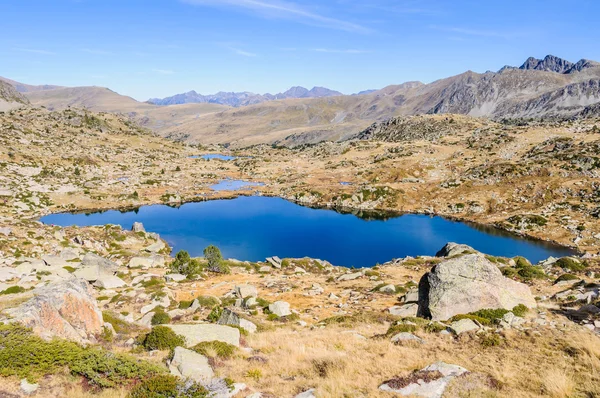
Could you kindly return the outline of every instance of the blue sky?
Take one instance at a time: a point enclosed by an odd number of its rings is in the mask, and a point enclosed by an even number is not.
[[[519,65],[529,56],[541,57],[552,54],[574,61],[584,58],[600,60],[600,31],[591,17],[600,13],[600,1],[580,0],[575,3],[551,0],[460,1],[424,0],[27,0],[0,0],[0,13],[3,34],[0,38],[0,76],[32,84],[54,84],[70,86],[93,85],[104,86],[140,100],[194,90],[206,94],[223,91],[281,92],[294,85],[326,87],[348,93],[414,80],[426,82],[471,70],[478,72],[498,69],[506,64]]]

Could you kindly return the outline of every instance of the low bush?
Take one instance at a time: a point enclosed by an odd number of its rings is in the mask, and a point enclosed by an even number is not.
[[[130,398],[204,398],[209,396],[209,391],[199,383],[182,381],[178,377],[171,375],[160,375],[149,378],[143,381],[131,390],[127,397]]]
[[[145,361],[138,360],[127,355],[117,354],[92,347],[83,347],[76,343],[64,340],[55,339],[51,341],[46,341],[37,336],[28,328],[16,324],[1,325],[0,330],[0,375],[26,378],[30,381],[35,381],[41,376],[60,373],[67,369],[74,375],[84,376],[92,387],[103,388],[122,386],[166,372],[163,368]]]
[[[579,272],[585,270],[586,266],[586,264],[580,262],[568,257],[563,257],[556,261],[554,265],[563,269],[568,270],[574,272]]]
[[[159,306],[155,308],[155,312],[151,320],[151,325],[155,326],[157,325],[161,325],[170,323],[171,319],[169,315],[166,313],[162,307]]]
[[[185,346],[185,341],[183,337],[178,335],[171,329],[165,326],[155,326],[151,331],[151,332],[144,336],[142,340],[142,346],[149,351],[154,350],[172,350],[178,346]]]
[[[196,259],[192,259],[187,251],[181,250],[176,254],[175,259],[170,266],[171,271],[187,276],[188,278],[192,278],[200,273],[204,270],[204,266]]]
[[[529,310],[530,309],[526,306],[522,304],[519,304],[512,309],[513,314],[516,316],[520,317],[524,317],[527,313]]]
[[[21,293],[26,291],[28,290],[20,286],[12,286],[2,291],[0,291],[0,295],[4,295]]]
[[[479,336],[480,340],[479,339],[480,344],[484,347],[490,347],[499,346],[501,345],[503,341],[500,335],[496,333],[491,332],[487,332]]]
[[[103,314],[103,321],[108,323],[112,325],[116,333],[121,334],[126,334],[126,335],[138,332],[140,328],[139,326],[130,323],[126,321],[121,319],[118,315],[113,312],[109,311],[103,311],[102,316]]]
[[[417,326],[416,325],[408,324],[398,324],[396,325],[392,325],[388,330],[385,335],[388,337],[391,337],[399,333],[408,332],[408,333],[412,333],[416,331],[417,330]]]
[[[582,279],[575,275],[566,273],[568,274],[563,274],[558,277],[554,282],[555,284],[564,281],[571,281],[578,280]]]
[[[193,347],[192,350],[198,353],[208,357],[214,358],[229,359],[234,355],[236,351],[236,347],[232,345],[219,341],[208,341],[206,342],[202,342]]]

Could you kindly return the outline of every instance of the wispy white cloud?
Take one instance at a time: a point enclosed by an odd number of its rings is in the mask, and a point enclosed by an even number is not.
[[[185,3],[196,5],[200,5],[221,7],[225,6],[236,9],[245,9],[259,14],[265,17],[284,19],[292,19],[302,23],[321,26],[333,29],[364,33],[368,33],[370,29],[355,23],[331,17],[310,11],[296,3],[290,1],[274,0],[179,0]]]
[[[83,48],[79,51],[85,52],[90,54],[99,55],[113,55],[113,53],[108,51],[97,49]]]
[[[242,50],[238,48],[231,47],[227,47],[236,54],[239,55],[247,57],[257,57],[257,54]]]
[[[36,54],[47,55],[56,55],[56,53],[54,52],[40,49],[22,48],[15,48],[15,50],[22,52],[32,53]]]
[[[443,26],[431,25],[430,28],[432,29],[459,34],[470,36],[487,37],[491,37],[507,39],[523,36],[522,32],[510,32],[490,30],[483,30],[467,28],[459,27],[449,27]]]
[[[348,54],[361,54],[368,53],[368,51],[355,49],[333,49],[321,48],[317,48],[312,50],[313,51],[323,53],[327,53]]]
[[[167,75],[171,75],[175,73],[173,70],[157,69],[152,69],[153,72],[160,74]]]

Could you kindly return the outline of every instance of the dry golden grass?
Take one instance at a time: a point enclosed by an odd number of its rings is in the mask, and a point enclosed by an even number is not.
[[[529,336],[522,332],[506,332],[503,346],[484,348],[476,338],[465,337],[457,341],[448,336],[419,333],[427,342],[423,345],[395,345],[384,339],[370,337],[385,332],[387,326],[362,324],[350,330],[337,327],[313,330],[284,327],[249,336],[248,345],[257,351],[253,355],[265,358],[267,362],[249,361],[247,357],[241,356],[224,362],[219,372],[246,383],[254,390],[281,396],[290,396],[310,388],[316,388],[319,397],[390,397],[389,393],[378,392],[378,387],[382,382],[395,376],[404,375],[440,360],[465,367],[474,373],[466,380],[459,380],[449,392],[450,396],[528,397],[545,396],[557,397],[578,396],[600,396],[600,338],[579,328],[564,330],[540,329],[541,333]],[[258,370],[262,373],[260,378],[248,377]],[[368,338],[359,338],[357,333]]]

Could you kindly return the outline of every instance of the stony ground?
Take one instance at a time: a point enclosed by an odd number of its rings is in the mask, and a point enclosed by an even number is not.
[[[0,311],[5,322],[20,322],[32,328],[33,336],[66,338],[89,348],[68,347],[75,352],[56,369],[40,360],[16,364],[14,357],[29,358],[6,343],[26,332],[0,329],[0,396],[19,396],[30,390],[38,396],[128,396],[132,387],[169,372],[196,380],[217,396],[264,397],[363,397],[408,395],[415,388],[441,389],[446,396],[598,396],[600,368],[598,260],[599,228],[598,221],[598,133],[593,121],[522,126],[504,125],[459,117],[435,121],[446,134],[423,134],[406,142],[404,136],[383,131],[374,139],[290,149],[259,146],[235,153],[241,157],[233,161],[193,159],[189,156],[223,149],[186,146],[153,136],[117,116],[72,109],[53,113],[42,109],[25,108],[0,114]],[[470,310],[433,321],[415,317],[424,304],[417,285],[426,273],[451,260],[465,263],[474,250],[460,247],[442,256],[399,259],[372,269],[347,270],[316,259],[272,259],[258,264],[230,259],[211,269],[206,259],[182,259],[174,269],[171,250],[159,236],[138,226],[134,232],[115,227],[61,228],[39,224],[36,217],[49,212],[134,207],[152,203],[172,203],[235,196],[241,192],[213,192],[209,186],[227,177],[266,183],[255,192],[283,197],[305,204],[345,208],[356,212],[379,209],[437,213],[499,226],[521,233],[578,247],[586,256],[547,261],[535,266],[520,259],[506,259],[474,254],[483,269],[475,278],[490,274],[520,282],[531,291],[526,310],[480,313],[489,297],[482,297],[478,307],[470,299],[485,288],[462,291]],[[172,347],[151,342],[161,325],[168,325],[186,339]],[[18,346],[58,355],[53,345],[30,338]],[[100,347],[102,360],[86,361],[94,347]],[[195,266],[200,271],[186,276],[182,264]],[[178,389],[192,397],[189,384]]]

